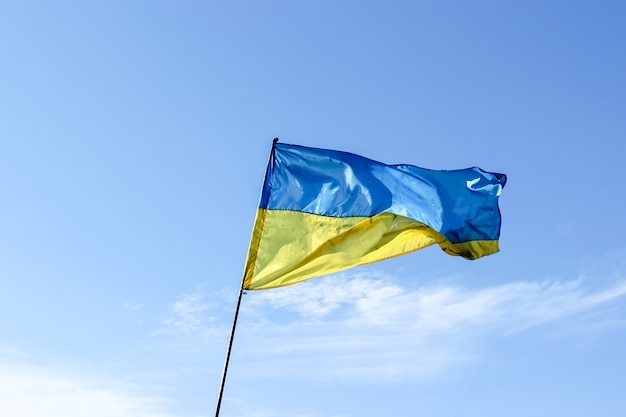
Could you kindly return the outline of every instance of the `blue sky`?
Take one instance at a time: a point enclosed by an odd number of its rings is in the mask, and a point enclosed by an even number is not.
[[[308,146],[345,150],[387,163],[407,163],[437,170],[476,166],[509,175],[500,203],[503,219],[500,254],[471,262],[445,255],[437,247],[282,289],[252,292],[244,296],[221,415],[242,417],[459,416],[621,416],[625,407],[626,296],[625,195],[621,181],[626,127],[625,7],[621,1],[269,2],[77,1],[45,2],[25,1],[4,3],[0,15],[0,191],[0,415],[14,417],[61,415],[68,417],[196,417],[213,415],[236,298],[272,138]]]

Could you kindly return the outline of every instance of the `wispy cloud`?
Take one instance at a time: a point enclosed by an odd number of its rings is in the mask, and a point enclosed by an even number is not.
[[[372,278],[347,274],[275,290],[249,294],[245,302],[245,329],[239,333],[245,344],[246,369],[264,376],[283,376],[325,379],[329,378],[390,379],[425,376],[481,356],[481,341],[485,337],[510,337],[530,328],[553,325],[563,328],[569,321],[584,320],[586,314],[593,314],[598,326],[597,314],[626,296],[626,281],[622,279],[604,288],[595,288],[585,279],[514,282],[488,288],[467,288],[442,284],[416,288],[401,287],[393,278],[380,276]],[[605,321],[612,320],[607,309]]]
[[[0,416],[32,417],[49,416],[80,417],[175,417],[166,412],[163,400],[143,395],[130,386],[111,381],[105,382],[97,378],[91,379],[84,375],[78,376],[72,373],[44,367],[13,363],[0,363]]]
[[[452,286],[449,280],[436,281],[424,286],[411,286],[406,278],[401,280],[369,269],[320,278],[292,286],[268,291],[250,292],[244,297],[235,344],[245,363],[243,367],[249,376],[325,379],[368,380],[421,378],[438,373],[455,365],[479,361],[487,355],[487,347],[494,338],[523,337],[529,329],[545,329],[544,335],[566,334],[584,340],[580,332],[604,331],[609,324],[621,326],[625,324],[619,309],[626,294],[626,264],[617,262],[606,264],[598,262],[596,272],[588,272],[575,279],[552,279],[517,281],[489,287]],[[172,304],[171,314],[160,331],[184,333],[188,336],[227,338],[233,312],[218,311],[224,295],[211,293],[206,285],[201,285]]]
[[[162,326],[158,329],[156,333],[169,333],[173,332],[190,333],[200,336],[210,336],[223,334],[226,330],[224,323],[220,321],[220,317],[217,307],[219,303],[215,301],[218,296],[220,303],[223,298],[221,294],[216,296],[208,291],[207,284],[198,284],[191,293],[185,294],[171,305],[167,317],[163,319]]]

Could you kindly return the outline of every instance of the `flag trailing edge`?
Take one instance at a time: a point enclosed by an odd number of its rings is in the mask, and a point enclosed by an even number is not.
[[[506,175],[484,171],[477,167],[458,170],[432,170],[410,165],[388,165],[352,153],[279,143],[274,141],[254,225],[244,273],[243,289],[252,290],[268,289],[294,284],[311,278],[402,255],[437,243],[446,253],[472,260],[498,252],[501,220],[498,199],[506,182]]]

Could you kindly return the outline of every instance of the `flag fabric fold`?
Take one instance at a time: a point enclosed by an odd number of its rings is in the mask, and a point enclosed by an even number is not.
[[[278,143],[273,144],[253,231],[244,274],[243,288],[251,290],[274,288],[294,284],[311,278],[402,255],[437,243],[446,253],[472,260],[497,252],[501,221],[498,199],[506,182],[505,174],[487,172],[476,167],[459,170],[431,170],[409,165],[388,165],[352,153]]]

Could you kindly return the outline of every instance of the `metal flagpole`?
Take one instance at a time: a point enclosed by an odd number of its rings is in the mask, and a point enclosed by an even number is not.
[[[242,288],[240,289],[237,303],[234,316],[233,324],[231,332],[224,365],[219,391],[216,408],[215,416],[219,417],[219,415],[223,393],[227,372],[231,352],[238,316],[243,293],[244,295],[243,285],[242,281]]]
[[[235,311],[231,333],[226,355],[222,376],[219,389],[218,398],[217,400],[215,417],[219,417],[219,414],[222,400],[224,387],[231,353],[237,321],[241,302],[243,293],[245,294],[244,288],[245,278],[245,272],[243,277],[242,282]],[[272,150],[271,154],[272,156],[274,146],[279,140],[278,138],[274,138],[272,144]],[[269,170],[269,163],[268,168]],[[267,177],[267,170],[266,175]]]

